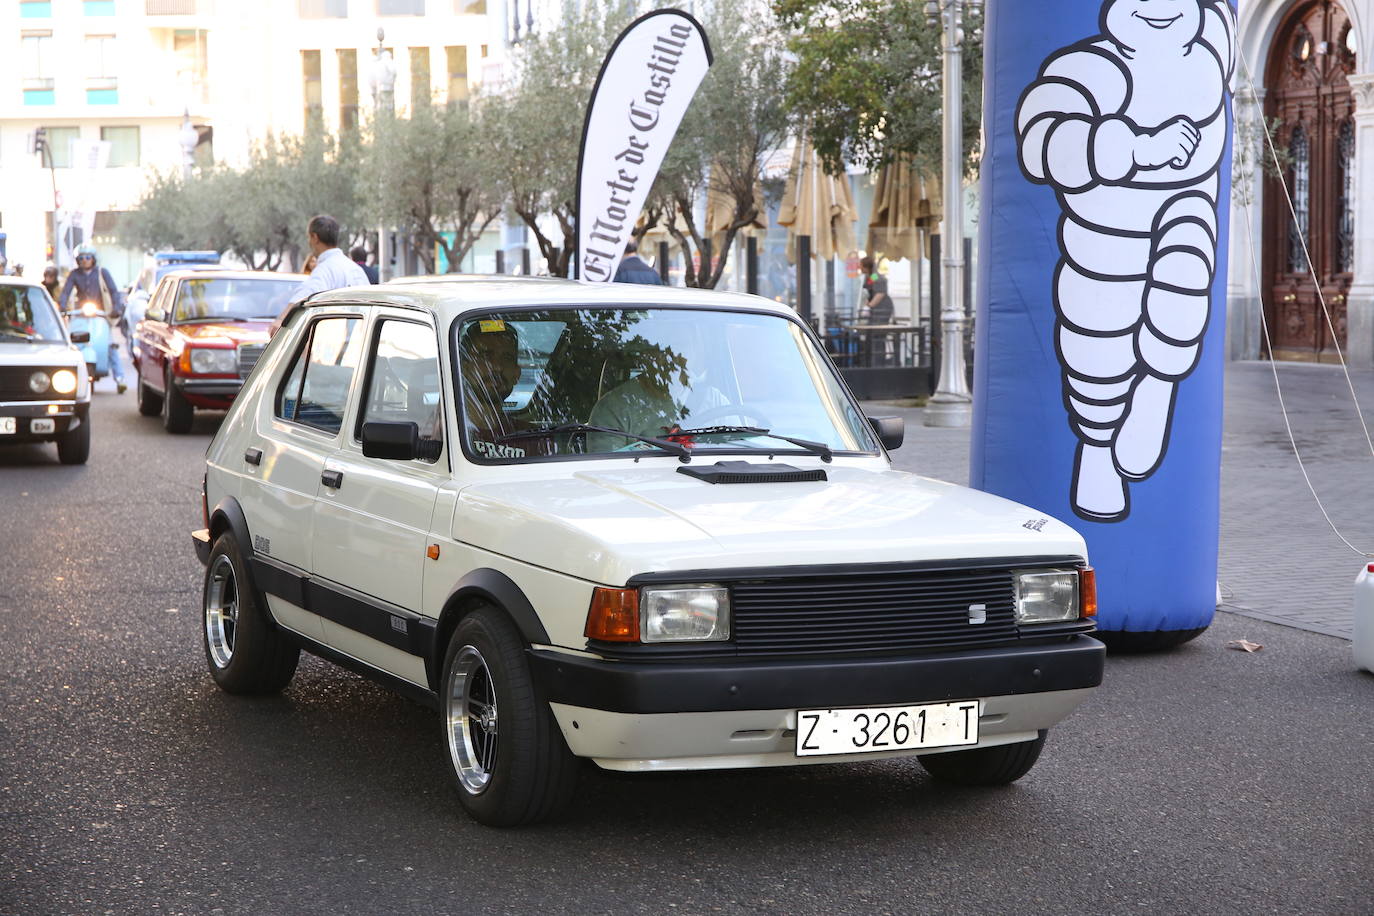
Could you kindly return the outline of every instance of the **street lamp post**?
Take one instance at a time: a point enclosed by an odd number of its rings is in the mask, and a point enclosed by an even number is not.
[[[928,402],[924,412],[924,425],[932,427],[966,427],[970,425],[972,399],[966,380],[964,341],[967,323],[963,298],[963,230],[962,69],[961,54],[963,9],[980,7],[981,0],[926,0],[927,21],[941,26],[943,39],[943,189],[944,207],[942,234],[942,359],[937,389]]]
[[[385,129],[394,115],[394,89],[396,78],[396,68],[390,52],[384,48],[385,29],[379,27],[377,31],[377,47],[370,78],[378,134]],[[389,233],[384,222],[378,228],[378,272],[381,283],[393,277],[388,252]]]

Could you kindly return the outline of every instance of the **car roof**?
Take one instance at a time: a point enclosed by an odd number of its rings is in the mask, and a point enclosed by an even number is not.
[[[526,306],[569,307],[604,305],[630,307],[674,306],[707,309],[745,309],[787,315],[797,314],[787,304],[748,294],[678,287],[523,277],[456,275],[448,283],[428,278],[422,282],[360,286],[328,291],[313,296],[304,304],[311,306],[333,303],[374,304],[424,308],[435,313],[441,319],[449,319],[468,312],[496,308]]]
[[[293,273],[228,269],[215,267],[211,269],[188,267],[179,268],[164,274],[164,278],[170,277],[177,279],[192,277],[199,279],[267,279],[291,282],[302,282],[309,275]]]
[[[432,283],[456,282],[460,283],[477,282],[532,282],[536,283],[551,282],[566,282],[562,278],[545,276],[492,274],[429,274],[425,275],[414,275],[398,277],[387,280],[386,284]]]
[[[0,275],[0,285],[13,286],[20,286],[41,287],[41,283],[36,279],[7,275]]]

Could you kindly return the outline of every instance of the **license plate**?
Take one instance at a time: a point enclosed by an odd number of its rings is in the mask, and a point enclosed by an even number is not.
[[[979,701],[971,700],[952,703],[881,707],[799,710],[797,717],[796,756],[809,756],[866,753],[975,744],[978,740]]]
[[[36,419],[30,420],[30,432],[34,434],[52,434],[55,430],[55,421],[51,419]]]
[[[12,417],[0,417],[0,434],[16,434],[17,430],[16,423],[16,418]]]

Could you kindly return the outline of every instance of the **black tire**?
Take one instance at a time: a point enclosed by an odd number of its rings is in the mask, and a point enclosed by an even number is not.
[[[463,619],[455,631],[445,656],[440,687],[441,730],[461,802],[472,818],[488,826],[505,827],[538,822],[556,815],[573,798],[579,768],[547,703],[531,677],[524,641],[505,615],[494,608],[484,606]]]
[[[1004,745],[920,756],[918,760],[933,778],[942,782],[967,786],[992,786],[1009,784],[1021,778],[1034,766],[1046,741],[1047,730],[1041,730],[1035,740]]]
[[[164,428],[170,433],[183,434],[191,431],[194,409],[181,393],[172,383],[172,377],[170,371],[165,375],[165,386],[161,411]]]
[[[299,660],[300,650],[270,618],[263,597],[256,587],[233,534],[225,531],[214,543],[207,566],[203,592],[202,639],[211,674],[220,688],[231,694],[264,694],[280,692],[291,681]]]
[[[59,460],[62,464],[71,465],[80,465],[86,463],[89,456],[91,437],[91,422],[89,416],[81,419],[80,425],[75,429],[64,433],[57,441],[57,448]]]
[[[163,405],[163,397],[149,388],[142,379],[141,372],[136,374],[136,396],[138,411],[142,416],[150,417],[159,415]]]
[[[1164,651],[1176,648],[1192,640],[1205,631],[1207,626],[1193,629],[1141,632],[1119,631],[1097,631],[1092,635],[1104,643],[1111,654],[1131,654]]]

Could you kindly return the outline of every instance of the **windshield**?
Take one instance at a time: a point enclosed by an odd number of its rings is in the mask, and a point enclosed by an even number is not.
[[[65,342],[61,321],[46,293],[40,286],[0,286],[0,344],[32,341]]]
[[[878,449],[866,421],[843,391],[829,363],[797,324],[779,316],[753,313],[655,308],[585,308],[489,313],[461,320],[454,325],[467,450],[478,459],[512,460],[591,454],[638,456],[648,452],[803,453],[872,452]]]
[[[280,314],[299,281],[294,279],[250,278],[193,278],[185,278],[180,282],[172,318],[173,322],[212,319],[271,319]]]

